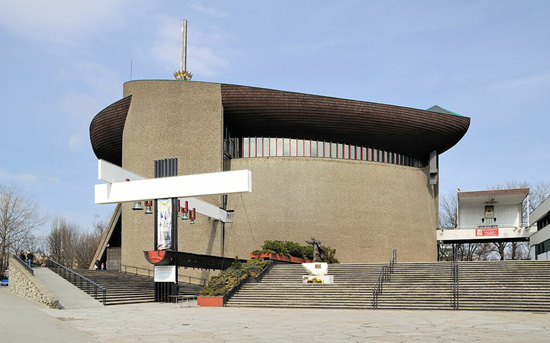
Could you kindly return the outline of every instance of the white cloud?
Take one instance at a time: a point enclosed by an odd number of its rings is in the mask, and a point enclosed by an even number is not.
[[[217,8],[204,6],[200,4],[196,3],[190,5],[191,7],[192,8],[201,13],[209,16],[215,18],[224,18],[228,16],[227,12]]]
[[[15,1],[3,1],[0,6],[0,25],[18,35],[31,39],[50,42],[65,43],[73,41],[83,34],[108,31],[121,25],[127,9],[134,5],[134,0],[121,0],[113,1],[105,0],[85,1],[63,0],[50,1],[34,0],[19,0]]]
[[[193,57],[189,61],[188,65],[190,70],[195,74],[201,76],[212,77],[217,75],[219,70],[229,65],[229,61],[225,59],[215,55],[211,48],[207,47],[196,47],[190,46],[190,48],[193,52]]]
[[[83,142],[83,138],[80,135],[74,134],[69,138],[68,146],[69,144],[69,149],[74,152],[79,150],[82,146]]]
[[[38,183],[40,178],[36,175],[32,174],[12,174],[2,170],[0,170],[0,181],[15,182],[13,183],[21,184],[26,186],[30,185],[34,185]]]

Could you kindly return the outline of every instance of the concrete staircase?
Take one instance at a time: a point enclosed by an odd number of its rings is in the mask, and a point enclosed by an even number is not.
[[[466,310],[498,310],[521,311],[539,311],[550,312],[550,261],[495,261],[493,262],[458,262],[459,268],[460,287],[459,308]]]
[[[313,308],[372,308],[372,291],[378,277],[382,264],[335,264],[329,266],[329,274],[334,276],[335,283],[323,285],[319,284],[302,284],[302,276],[307,274],[301,265],[291,264],[280,264],[273,267],[271,271],[265,276],[260,283],[251,283],[244,285],[239,292],[230,299],[226,306],[257,307]]]
[[[227,306],[255,307],[315,308],[355,308],[372,309],[373,290],[383,264],[337,264],[329,266],[329,274],[334,276],[335,283],[331,285],[311,284],[301,284],[301,277],[307,273],[300,265],[277,265],[258,283],[247,284],[228,301]],[[496,261],[494,262],[458,262],[459,270],[459,309],[469,310],[528,311],[550,311],[550,262],[542,261]],[[384,282],[382,292],[378,299],[378,309],[453,310],[452,262],[439,263],[399,263],[395,265],[390,281]]]
[[[439,263],[399,263],[395,264],[393,273],[391,275],[391,280],[383,284],[383,293],[379,295],[378,304],[378,309],[410,309],[433,310],[451,310],[452,309],[452,265],[449,261]]]
[[[106,270],[102,271],[98,270],[76,270],[76,272],[99,284],[107,289],[106,296],[106,305],[133,304],[137,303],[154,302],[154,282],[152,277],[145,276]],[[199,292],[203,287],[191,284],[179,283],[179,294],[191,296],[198,296]],[[84,292],[87,289],[83,288]]]

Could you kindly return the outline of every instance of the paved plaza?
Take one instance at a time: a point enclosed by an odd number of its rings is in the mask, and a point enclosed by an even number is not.
[[[550,313],[510,312],[434,311],[346,310],[219,308],[196,307],[196,303],[179,305],[158,303],[58,310],[50,309],[13,295],[4,288],[0,290],[0,342],[7,342],[192,342],[492,342],[550,342]]]

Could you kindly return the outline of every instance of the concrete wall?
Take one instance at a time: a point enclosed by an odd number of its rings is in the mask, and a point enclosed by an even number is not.
[[[218,172],[222,171],[223,117],[220,84],[178,81],[133,81],[124,84],[124,96],[133,95],[124,130],[122,162],[125,169],[149,178],[154,178],[154,160],[166,158],[178,158],[178,175]],[[122,264],[144,268],[153,268],[143,257],[143,250],[152,250],[154,246],[154,215],[145,216],[143,212],[133,213],[129,202],[123,206],[122,223]],[[204,216],[194,225],[179,221],[179,250],[197,253],[220,254],[221,246],[218,223],[210,222]],[[202,199],[221,206],[221,196],[213,196]],[[208,278],[207,273],[194,271],[194,276]]]
[[[342,262],[384,262],[388,260],[393,249],[398,249],[398,261],[436,261],[437,195],[437,188],[428,185],[429,170],[372,162],[314,158],[270,157],[232,160],[231,170],[248,169],[252,171],[253,193],[229,196],[229,208],[236,210],[235,223],[227,225],[227,256],[244,256],[255,248],[259,248],[264,240],[272,239],[296,241],[303,244],[313,236],[326,245],[336,248],[338,259]]]
[[[44,304],[52,308],[59,308],[59,299],[37,278],[19,261],[10,256],[9,265],[9,284],[8,288],[10,292],[22,297]]]

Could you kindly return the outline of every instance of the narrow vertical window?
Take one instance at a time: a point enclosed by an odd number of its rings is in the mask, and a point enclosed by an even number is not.
[[[284,138],[283,141],[283,156],[290,156],[290,139],[286,138]]]
[[[263,138],[259,137],[261,138],[256,138],[256,146],[257,157],[263,157]]]
[[[305,155],[304,146],[304,140],[298,140],[297,143],[297,156],[299,157],[303,157]]]
[[[290,139],[290,156],[295,157],[297,156],[297,140],[295,139]]]
[[[266,157],[270,156],[270,139],[264,137],[263,140],[263,156]]]
[[[270,138],[269,141],[269,156],[276,156],[277,147],[276,138]]]
[[[242,148],[243,153],[243,157],[247,158],[250,157],[249,144],[249,138],[243,138],[243,150]]]
[[[338,154],[337,156],[337,143],[331,143],[331,153],[330,157],[333,158],[337,158]]]
[[[276,156],[280,157],[283,156],[283,139],[281,138],[277,138]]]
[[[312,150],[312,142],[310,140],[306,140],[304,143],[304,156],[309,157],[313,156],[312,155],[311,148]]]

